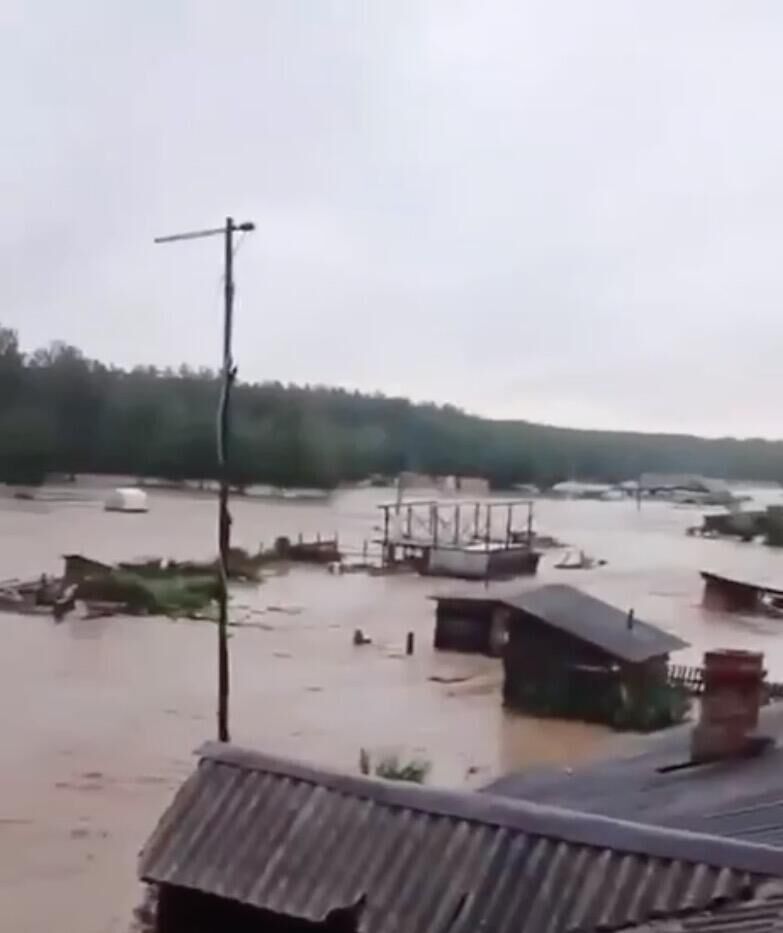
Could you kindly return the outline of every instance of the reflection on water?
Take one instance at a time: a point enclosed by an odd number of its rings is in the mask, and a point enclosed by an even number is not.
[[[0,898],[11,907],[8,929],[37,931],[51,926],[53,904],[60,933],[102,933],[124,929],[136,893],[132,883],[137,849],[180,778],[192,767],[191,750],[214,733],[215,628],[209,624],[146,619],[68,620],[57,627],[48,619],[1,616],[0,683],[5,741],[0,744]],[[505,715],[499,700],[500,666],[496,660],[432,652],[432,594],[453,588],[453,582],[411,577],[333,576],[318,568],[301,568],[256,586],[236,587],[233,599],[238,615],[252,610],[257,627],[232,630],[232,728],[237,741],[351,770],[357,769],[359,749],[400,749],[432,760],[432,782],[476,786],[511,768],[540,761],[572,761],[602,752],[613,739],[603,728]],[[746,647],[764,651],[771,678],[783,680],[783,622],[707,614],[700,609],[700,568],[783,584],[783,554],[762,546],[686,537],[684,530],[701,519],[699,510],[648,504],[543,501],[536,505],[537,528],[610,563],[594,571],[558,571],[552,567],[562,552],[546,555],[537,580],[572,583],[677,633],[692,644],[679,660],[695,663],[706,647]],[[215,552],[216,512],[213,498],[153,492],[148,515],[105,513],[98,498],[69,503],[0,501],[0,579],[60,571],[63,553],[82,552],[110,562],[145,555],[202,558]],[[339,534],[342,544],[359,552],[378,522],[375,504],[390,497],[389,490],[360,490],[337,495],[327,502],[234,501],[235,541],[251,550],[281,534]],[[351,635],[361,627],[373,643],[355,648]],[[404,657],[405,634],[415,632],[416,655]]]

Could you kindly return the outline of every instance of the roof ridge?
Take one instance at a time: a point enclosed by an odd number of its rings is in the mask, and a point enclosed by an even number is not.
[[[642,824],[587,812],[484,793],[419,786],[320,769],[312,765],[273,756],[232,744],[209,742],[200,747],[197,752],[202,760],[270,774],[324,787],[337,793],[372,800],[382,806],[395,807],[503,827],[536,836],[554,838],[573,844],[668,860],[678,860],[761,875],[783,877],[783,849],[709,834]]]

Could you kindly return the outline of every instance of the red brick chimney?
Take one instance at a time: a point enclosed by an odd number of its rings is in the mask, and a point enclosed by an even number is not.
[[[704,656],[704,692],[702,697],[700,718],[692,733],[691,744],[691,760],[698,762],[751,754],[757,743],[752,735],[758,724],[760,706],[763,702],[765,673],[762,653],[727,649],[706,652]]]

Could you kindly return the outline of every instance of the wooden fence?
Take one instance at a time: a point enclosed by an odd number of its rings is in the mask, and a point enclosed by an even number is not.
[[[671,664],[668,667],[668,679],[670,684],[683,687],[690,693],[697,695],[703,694],[704,688],[704,667],[694,666]],[[765,682],[764,686],[770,699],[783,699],[783,683]]]

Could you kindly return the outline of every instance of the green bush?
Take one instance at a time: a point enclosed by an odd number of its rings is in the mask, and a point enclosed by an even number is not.
[[[378,777],[384,779],[423,784],[431,768],[431,763],[423,759],[412,759],[405,762],[401,761],[398,755],[385,755],[373,768],[370,753],[363,747],[360,751],[360,760],[359,765],[361,773],[368,776],[373,773]]]

